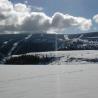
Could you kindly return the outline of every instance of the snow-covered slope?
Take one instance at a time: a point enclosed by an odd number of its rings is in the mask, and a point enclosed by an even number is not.
[[[97,63],[98,65],[98,51],[96,50],[80,50],[76,51],[58,51],[44,52],[31,53],[27,53],[27,55],[32,55],[37,54],[41,56],[41,55],[44,56],[42,55],[47,55],[49,57],[56,57],[56,59],[48,64],[51,65],[57,65],[72,64],[92,64],[90,63],[94,64]]]
[[[7,66],[1,65],[0,68],[0,98],[98,98],[98,64],[94,65],[92,65],[88,64],[90,65],[70,65],[52,66]]]

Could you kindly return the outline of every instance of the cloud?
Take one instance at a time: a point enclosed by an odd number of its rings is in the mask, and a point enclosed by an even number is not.
[[[93,19],[97,24],[98,22],[98,14],[96,14],[93,18]]]
[[[86,30],[90,29],[90,28],[92,25],[92,21],[89,19],[88,19],[81,17],[76,17],[66,14],[65,15],[61,13],[58,12],[56,13],[52,16],[52,28],[55,29],[62,29],[63,30],[67,28],[74,28],[72,27],[77,28],[79,28],[81,30]]]
[[[28,4],[28,0],[25,0],[24,3],[27,4]]]
[[[91,28],[92,24],[92,20],[90,19],[86,19],[82,17],[78,17],[77,20],[80,25],[80,29],[83,30],[89,30]]]
[[[32,31],[39,32],[45,32],[49,29],[51,24],[50,23],[51,18],[44,14],[45,13],[39,13],[41,12],[37,13],[39,12],[34,12],[30,13],[30,15],[26,17],[25,18],[22,23],[21,28],[21,30],[30,31],[31,31],[34,32]]]
[[[44,9],[41,7],[35,6],[33,6],[31,7],[32,11],[37,12],[42,12]]]
[[[13,5],[10,1],[4,0],[0,0],[0,20],[2,20],[8,18],[8,17],[10,14],[10,13],[13,9]]]
[[[86,30],[90,29],[92,25],[92,21],[89,19],[87,19],[83,17],[76,17],[71,15],[65,14],[59,12],[53,13],[55,14],[51,17],[47,16],[44,12],[32,11],[32,8],[26,4],[19,3],[15,4],[14,5],[11,1],[5,0],[0,0],[0,32],[13,32],[11,31],[16,32],[24,32],[22,31],[28,32],[26,31],[31,32],[47,32],[51,31],[56,32],[61,32],[68,28],[74,28],[78,29],[77,28],[81,30]],[[36,7],[36,9],[44,10],[41,7],[39,8]]]
[[[17,12],[22,12],[20,13],[29,12],[31,9],[24,4],[20,3],[14,5],[14,10]]]

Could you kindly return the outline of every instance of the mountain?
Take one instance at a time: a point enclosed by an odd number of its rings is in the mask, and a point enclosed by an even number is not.
[[[41,33],[31,34],[27,33],[23,34],[0,34],[0,61],[3,62],[7,59],[5,58],[7,58],[12,55],[17,55],[24,54],[32,52],[45,52],[49,51],[64,50],[97,50],[98,48],[98,32],[92,32],[90,33],[74,34],[51,34]]]
[[[84,40],[94,41],[98,41],[98,32],[89,32],[91,33],[87,33],[77,34],[70,34],[67,36],[71,39],[75,38],[79,38],[79,37]]]

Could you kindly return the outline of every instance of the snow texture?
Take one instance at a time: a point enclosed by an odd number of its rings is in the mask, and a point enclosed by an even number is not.
[[[92,65],[91,64],[87,65],[72,65],[50,66],[28,66],[7,66],[1,65],[0,68],[0,98],[98,98],[98,65],[96,64]]]
[[[96,50],[80,50],[78,51],[58,51],[44,52],[29,53],[25,54],[28,55],[32,55],[37,54],[41,56],[46,55],[49,57],[55,57],[57,58],[48,64],[51,65],[61,65],[68,64],[66,65],[74,64],[78,64],[76,65],[81,64],[92,64],[90,63],[95,64],[95,63],[98,64],[98,51]],[[17,56],[18,55],[13,55],[13,57]]]

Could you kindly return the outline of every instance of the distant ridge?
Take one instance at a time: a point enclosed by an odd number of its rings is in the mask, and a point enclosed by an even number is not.
[[[25,53],[34,52],[45,52],[49,51],[64,50],[98,50],[98,32],[82,33],[80,34],[49,34],[41,32],[42,33],[31,34],[33,33],[29,33],[13,34],[0,34],[0,60],[4,60],[3,61],[8,57],[12,55],[27,54]],[[65,35],[67,35],[68,38],[66,40]]]

